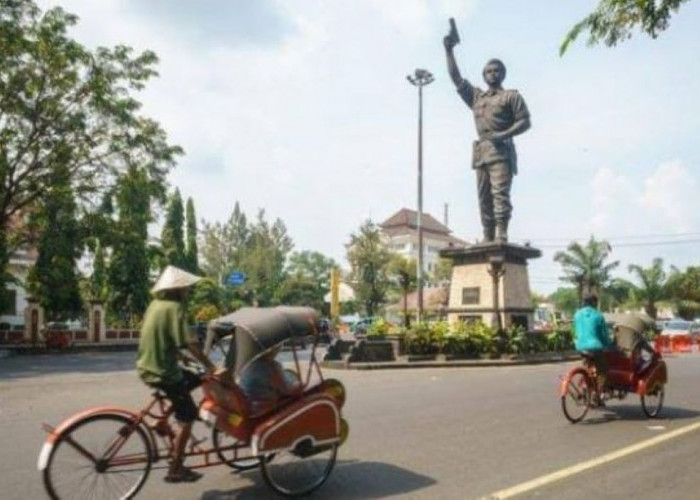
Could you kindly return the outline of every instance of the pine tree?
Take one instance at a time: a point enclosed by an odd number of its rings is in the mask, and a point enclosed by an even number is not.
[[[90,282],[90,291],[91,299],[104,301],[106,296],[106,284],[107,280],[105,259],[103,247],[99,239],[95,242],[95,248],[93,260],[93,270]]]
[[[172,265],[181,268],[186,266],[183,228],[184,224],[184,210],[181,195],[177,188],[169,201],[166,214],[166,218],[161,237],[161,244],[164,256],[163,268],[168,265]]]
[[[151,203],[154,185],[148,182],[147,173],[142,169],[130,167],[129,171],[120,181],[116,196],[117,200],[117,220],[115,224],[115,234],[111,257],[108,269],[109,295],[108,299],[109,313],[125,322],[133,324],[135,318],[141,316],[145,310],[150,299],[149,292],[149,265],[147,244],[148,232],[148,224],[151,220]]]
[[[187,199],[186,208],[186,238],[185,261],[185,269],[193,273],[199,274],[198,257],[197,234],[197,226],[194,205],[191,197]]]

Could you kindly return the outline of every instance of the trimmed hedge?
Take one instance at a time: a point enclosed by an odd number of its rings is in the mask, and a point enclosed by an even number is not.
[[[499,332],[480,322],[469,322],[449,323],[441,322],[416,324],[407,330],[382,325],[375,331],[368,332],[368,338],[390,335],[403,335],[407,355],[428,355],[443,354],[455,357],[475,358],[487,356],[492,357],[507,355],[518,355],[548,352],[564,352],[573,350],[573,333],[566,329],[558,330],[548,334],[536,332],[528,332],[521,327],[513,326]]]

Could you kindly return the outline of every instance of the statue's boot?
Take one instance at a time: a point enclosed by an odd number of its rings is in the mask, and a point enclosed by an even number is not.
[[[507,222],[499,221],[496,225],[496,229],[495,238],[496,242],[501,243],[506,243],[508,239],[507,234],[507,229],[508,225]]]

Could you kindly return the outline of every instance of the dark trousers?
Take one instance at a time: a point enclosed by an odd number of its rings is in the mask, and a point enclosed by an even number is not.
[[[492,231],[497,222],[507,224],[511,217],[512,207],[510,200],[510,192],[512,181],[512,175],[509,162],[499,161],[476,168],[477,184],[482,226],[486,230]]]

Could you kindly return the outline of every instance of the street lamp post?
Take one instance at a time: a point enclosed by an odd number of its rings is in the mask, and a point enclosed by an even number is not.
[[[422,115],[422,103],[423,87],[434,81],[433,75],[428,71],[424,69],[416,69],[413,75],[408,75],[407,78],[410,83],[418,88],[419,100],[418,133],[418,204],[417,222],[418,242],[417,277],[417,322],[421,323],[423,314],[423,239],[422,216]]]

